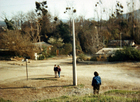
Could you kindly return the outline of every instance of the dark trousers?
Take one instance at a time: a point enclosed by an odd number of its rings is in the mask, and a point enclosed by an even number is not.
[[[95,94],[99,94],[100,86],[101,85],[94,85],[93,88],[93,93]]]

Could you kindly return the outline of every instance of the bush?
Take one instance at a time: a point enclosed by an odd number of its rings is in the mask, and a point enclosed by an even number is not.
[[[9,30],[3,33],[1,33],[0,44],[0,48],[3,49],[8,49],[10,53],[11,52],[14,52],[14,55],[12,56],[24,56],[22,57],[28,56],[32,59],[34,59],[34,52],[35,48],[34,50],[35,47],[32,43],[32,42],[28,34],[22,34],[20,31],[16,30]],[[6,54],[8,55],[11,53]],[[36,50],[38,50],[37,48]]]
[[[90,61],[90,58],[87,58],[87,61]]]
[[[44,60],[46,58],[44,57],[46,56],[42,55],[38,57],[38,60]]]
[[[2,98],[0,98],[0,102],[13,102],[10,100],[5,100]]]
[[[104,55],[100,55],[97,57],[97,61],[107,61],[107,57],[104,53]]]
[[[51,53],[49,49],[46,48],[48,47],[43,46],[43,48],[42,46],[43,50],[40,55],[39,54],[38,60],[43,60],[47,58],[51,57]]]
[[[72,53],[72,45],[70,43],[66,43],[66,45],[65,43],[62,49],[61,47],[60,54],[66,55],[70,54],[71,51]]]
[[[131,47],[126,47],[128,48],[124,48],[123,50],[118,50],[116,51],[114,56],[110,56],[108,59],[108,61],[140,61],[140,51],[136,49]]]
[[[51,55],[56,56],[57,54],[56,53],[57,47],[53,45],[53,46],[50,53]]]
[[[78,58],[85,61],[87,60],[87,58],[85,54],[79,54],[79,57]]]
[[[97,57],[96,56],[92,56],[90,60],[93,61],[97,61]]]
[[[43,55],[44,55],[46,59],[47,58],[51,56],[50,51],[47,47],[43,46],[42,56]]]

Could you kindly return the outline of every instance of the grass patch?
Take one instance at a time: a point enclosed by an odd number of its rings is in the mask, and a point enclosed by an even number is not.
[[[135,98],[140,100],[140,91],[134,91],[120,90],[113,90],[103,93],[106,95],[116,96],[128,98],[132,98],[135,99]]]
[[[59,98],[49,99],[41,101],[38,102],[139,102],[140,100],[136,99],[129,98],[119,97],[114,96],[100,95],[92,95],[90,96],[86,96],[82,97],[78,96],[70,97],[64,96],[63,98],[63,96]]]
[[[84,88],[85,85],[83,84],[79,84],[78,87],[83,88]]]
[[[104,93],[105,94],[117,94],[115,95],[120,94],[124,95],[128,94],[132,95],[133,94],[140,94],[140,91],[133,91],[121,90],[111,90]]]
[[[78,84],[77,87],[73,86],[74,85],[63,86],[63,88],[84,88],[85,85],[83,84]]]
[[[0,102],[12,102],[14,101],[6,100],[2,99],[4,98],[0,98]]]
[[[140,102],[140,91],[135,91],[119,90],[111,90],[99,95],[93,95],[77,96],[62,96],[58,98],[46,99],[47,100],[38,101],[34,101],[37,102]],[[13,102],[8,100],[9,101],[7,101],[1,98],[0,101],[1,102]],[[127,97],[128,96],[130,97]]]
[[[98,95],[93,95],[77,96],[70,96],[72,97],[68,96],[62,96],[58,98],[49,99],[41,101],[38,102],[140,102],[140,97],[139,99],[140,93],[140,91],[133,91],[117,90],[110,90],[112,91],[108,91],[102,94]],[[127,97],[127,96],[131,96],[132,97]]]

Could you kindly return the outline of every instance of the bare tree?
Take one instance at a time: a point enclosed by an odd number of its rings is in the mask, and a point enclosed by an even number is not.
[[[39,35],[40,31],[40,27],[39,22],[38,22],[36,13],[33,11],[31,11],[27,13],[26,16],[26,22],[28,22],[28,27],[27,24],[24,28],[24,32],[25,30],[26,34],[28,34],[30,38],[32,41],[32,42],[36,43],[35,42],[39,41],[40,36]]]
[[[0,16],[4,21],[6,17],[7,19],[7,16],[5,12],[2,12],[2,15]]]
[[[13,14],[12,20],[14,21],[14,26],[15,24],[16,29],[21,29],[22,27],[23,22],[25,22],[25,15],[22,11],[18,11],[20,12],[17,12],[17,14]]]
[[[15,55],[24,56],[31,56],[29,57],[33,58],[35,49],[34,48],[34,47],[28,36],[29,35],[23,35],[19,32],[21,31],[15,30],[8,30],[7,32],[3,33],[2,32],[0,43],[1,45],[2,43],[4,48],[10,50],[8,51],[13,51],[17,54]]]

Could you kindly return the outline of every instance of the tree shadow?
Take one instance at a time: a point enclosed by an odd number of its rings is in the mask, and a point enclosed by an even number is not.
[[[53,81],[57,81],[58,79],[54,77],[47,77],[43,78],[30,78],[27,80],[48,80]]]
[[[31,88],[33,87],[24,86],[22,87],[9,87],[1,88],[0,86],[0,89],[21,89],[24,88],[22,89],[27,88]]]
[[[70,87],[76,87],[73,85],[57,85],[53,86],[46,86],[41,88],[48,88],[57,87],[61,87],[65,88]]]
[[[7,87],[9,86],[4,87],[0,87],[0,90],[7,89],[27,89],[27,88],[31,89],[35,89],[42,88],[40,89],[47,88],[51,88],[55,87],[53,88],[57,87],[55,88],[60,87],[65,88],[75,86],[73,85],[68,84],[70,85],[68,85],[64,84],[66,85],[61,84],[63,85],[55,85],[53,86],[49,85],[51,86],[39,87],[32,87],[28,86],[24,85],[26,86],[14,87]],[[43,80],[56,81],[60,81],[61,78],[49,77],[45,77],[43,78],[29,78],[28,81],[33,80]],[[62,77],[63,77],[63,76],[62,75]]]
[[[32,87],[25,86],[21,87],[10,87],[0,88],[0,90],[11,89],[38,89],[38,87]],[[76,87],[73,85],[56,85],[54,86],[49,86],[41,87],[41,89],[46,88],[52,88],[55,87],[53,88],[57,87],[55,88],[60,87],[65,88],[72,87]],[[40,89],[40,88],[39,87],[39,89]]]
[[[61,75],[61,78],[57,77],[57,78],[53,76],[55,75],[47,74],[47,75],[47,77],[43,77],[44,75],[40,75],[40,78],[30,78],[27,80],[44,80],[57,81],[57,80],[62,78],[63,77],[65,76],[63,75]],[[45,76],[46,76],[46,75],[45,75]]]

